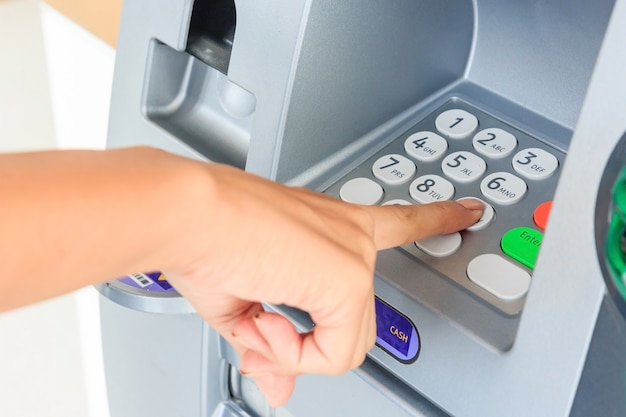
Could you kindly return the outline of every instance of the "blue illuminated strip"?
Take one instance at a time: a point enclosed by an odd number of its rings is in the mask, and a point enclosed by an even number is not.
[[[376,313],[377,333],[376,344],[400,361],[406,363],[410,363],[416,360],[420,349],[420,341],[418,332],[412,322],[405,316],[381,300],[376,297],[375,302]]]

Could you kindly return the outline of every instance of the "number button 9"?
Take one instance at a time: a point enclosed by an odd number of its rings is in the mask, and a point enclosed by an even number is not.
[[[391,185],[398,185],[408,182],[414,175],[417,169],[414,163],[404,156],[397,154],[390,154],[382,157],[375,161],[372,168],[372,171],[375,177],[384,182]]]

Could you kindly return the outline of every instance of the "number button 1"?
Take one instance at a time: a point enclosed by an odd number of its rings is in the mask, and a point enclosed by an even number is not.
[[[379,158],[373,163],[372,171],[375,177],[388,184],[393,185],[403,184],[411,179],[414,175],[417,169],[414,163],[404,156],[397,154],[390,154]]]
[[[517,145],[517,139],[513,134],[498,128],[489,128],[481,131],[476,134],[473,139],[473,146],[475,150],[481,154],[494,159],[499,159],[509,156],[515,149]]]
[[[436,160],[446,152],[448,147],[448,142],[442,137],[434,132],[426,131],[421,131],[413,134],[407,138],[404,144],[404,147],[407,154],[419,161],[426,162]]]
[[[438,131],[447,136],[454,139],[462,139],[472,134],[478,128],[478,119],[472,114],[464,110],[458,109],[450,109],[440,114],[436,119],[435,124]]]
[[[550,153],[539,148],[529,148],[518,152],[513,158],[512,164],[515,171],[527,178],[538,180],[545,179],[553,175],[558,167],[558,161],[556,157]]]
[[[409,187],[409,193],[413,199],[421,203],[428,203],[449,200],[454,196],[455,189],[452,183],[438,175],[430,174],[428,175],[424,175],[413,181]]]

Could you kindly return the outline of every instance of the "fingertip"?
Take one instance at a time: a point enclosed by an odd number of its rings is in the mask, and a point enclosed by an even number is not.
[[[467,197],[469,198],[465,198],[457,200],[457,204],[458,203],[467,209],[474,211],[478,211],[482,213],[485,207],[483,202],[475,198]]]

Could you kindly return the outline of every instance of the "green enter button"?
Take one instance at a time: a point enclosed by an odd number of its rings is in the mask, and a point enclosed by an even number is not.
[[[532,269],[534,268],[543,236],[541,232],[528,227],[520,227],[509,230],[501,239],[501,247],[505,254],[526,266]]]

